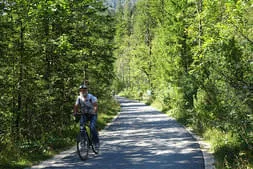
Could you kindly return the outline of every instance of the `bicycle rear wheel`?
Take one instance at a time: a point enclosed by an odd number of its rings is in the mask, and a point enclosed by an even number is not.
[[[77,152],[81,160],[86,160],[88,158],[89,146],[88,140],[86,135],[84,134],[82,134],[80,133],[77,138]]]

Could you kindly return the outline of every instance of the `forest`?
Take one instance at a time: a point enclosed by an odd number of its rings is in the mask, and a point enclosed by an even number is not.
[[[130,0],[118,1],[116,9],[109,9],[102,1],[96,0],[5,0],[0,2],[0,158],[0,168],[23,168],[43,159],[47,158],[65,148],[73,145],[78,128],[72,117],[73,105],[77,95],[79,85],[88,79],[90,92],[97,96],[100,104],[99,111],[101,115],[98,122],[101,129],[115,115],[119,107],[112,98],[113,93],[141,100],[160,108],[163,112],[173,117],[209,142],[216,159],[216,169],[240,169],[253,168],[253,96],[253,0],[138,0],[134,3]]]
[[[252,112],[253,104],[253,34],[253,0],[139,0],[133,5],[130,0],[126,0],[124,5],[118,6],[116,14],[116,23],[115,43],[117,47],[113,54],[117,57],[115,64],[116,81],[114,81],[115,90],[126,96],[139,99],[145,99],[148,103],[156,106],[186,126],[191,127],[198,134],[211,143],[212,150],[217,159],[216,168],[238,168],[243,169],[252,168],[253,146],[253,116]]]

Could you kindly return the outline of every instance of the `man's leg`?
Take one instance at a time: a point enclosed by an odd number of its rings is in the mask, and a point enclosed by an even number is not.
[[[97,115],[92,115],[91,118],[90,123],[90,127],[92,134],[93,138],[92,136],[93,141],[95,144],[99,143],[98,133],[96,129],[96,127]]]
[[[82,133],[86,130],[84,130],[84,126],[86,122],[86,118],[87,119],[85,115],[81,115],[80,122],[80,130]]]

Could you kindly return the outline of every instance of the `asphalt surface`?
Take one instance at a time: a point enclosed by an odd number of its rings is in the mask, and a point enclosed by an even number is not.
[[[89,159],[85,161],[81,161],[77,155],[75,147],[67,151],[65,151],[51,159],[43,162],[38,165],[32,167],[32,169],[205,169],[204,160],[203,155],[198,142],[187,130],[173,119],[151,107],[139,102],[125,99],[126,98],[117,98],[121,104],[121,111],[111,124],[102,131],[100,133],[101,146],[99,155],[90,154]]]

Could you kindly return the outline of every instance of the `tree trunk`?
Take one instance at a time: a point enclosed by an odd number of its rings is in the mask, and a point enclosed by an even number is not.
[[[199,31],[199,36],[198,43],[200,50],[202,46],[202,38],[203,34],[202,19],[200,17],[202,12],[203,2],[202,0],[198,0],[197,5],[197,10],[199,17],[199,27],[198,25]]]
[[[15,123],[16,133],[15,132],[17,139],[19,139],[20,131],[20,122],[22,111],[22,97],[23,79],[23,66],[24,48],[24,34],[25,28],[23,27],[23,23],[24,22],[20,21],[20,35],[19,48],[19,57],[20,55],[19,62],[19,69],[18,86],[17,85],[18,89],[17,88],[18,94],[17,98],[18,100],[17,111]],[[15,100],[15,95],[14,98]]]

